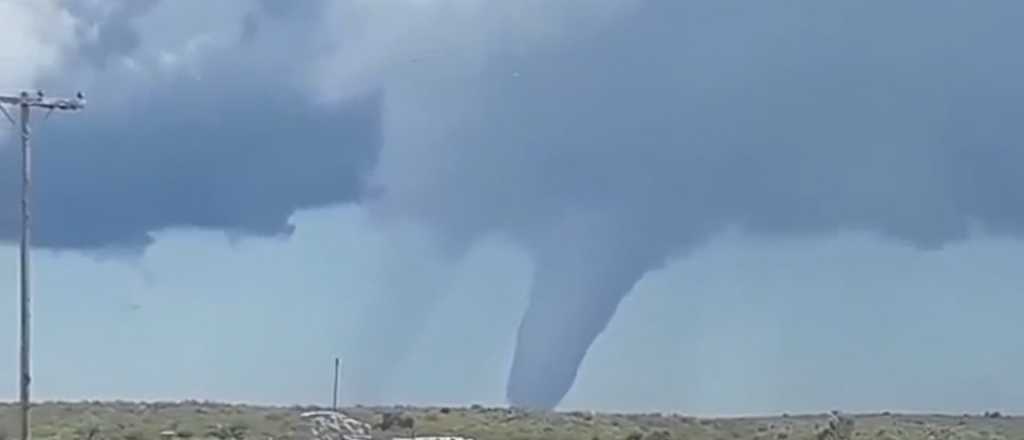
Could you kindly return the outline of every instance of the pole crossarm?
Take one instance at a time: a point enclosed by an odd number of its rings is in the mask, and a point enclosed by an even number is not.
[[[84,109],[86,105],[86,101],[82,93],[78,92],[74,98],[54,98],[46,97],[40,90],[35,93],[31,94],[25,91],[18,95],[0,95],[0,103],[11,105],[26,105],[30,107],[41,108],[55,110],[75,111]]]

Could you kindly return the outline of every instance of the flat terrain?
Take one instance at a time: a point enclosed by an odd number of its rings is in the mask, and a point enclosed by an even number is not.
[[[699,419],[680,415],[654,414],[534,413],[476,406],[467,408],[414,408],[396,407],[378,408],[360,407],[342,409],[344,413],[378,427],[385,414],[400,413],[413,418],[416,435],[460,435],[483,440],[552,439],[591,440],[663,440],[672,439],[705,440],[758,439],[785,440],[814,439],[828,420],[827,415],[787,416],[759,418]],[[299,417],[300,413],[320,408],[240,406],[193,402],[172,403],[91,402],[87,403],[43,403],[33,409],[33,439],[145,440],[159,438],[162,431],[174,431],[178,438],[207,439],[309,439],[308,427]],[[937,440],[978,439],[1024,440],[1024,418],[1014,417],[873,414],[856,416],[856,439],[933,439]],[[14,439],[17,435],[17,406],[0,403],[0,440]],[[409,429],[393,427],[385,431],[375,428],[374,437],[384,439],[410,435]]]

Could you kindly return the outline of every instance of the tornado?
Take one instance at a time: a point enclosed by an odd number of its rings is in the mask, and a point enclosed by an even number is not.
[[[574,384],[579,368],[592,344],[608,325],[622,300],[643,276],[656,265],[656,260],[631,253],[619,243],[609,243],[600,238],[590,239],[567,236],[534,258],[536,266],[530,294],[530,301],[518,329],[516,346],[507,384],[506,397],[511,406],[528,409],[551,410],[559,404]]]

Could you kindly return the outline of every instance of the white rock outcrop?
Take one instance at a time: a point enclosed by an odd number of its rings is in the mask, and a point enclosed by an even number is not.
[[[368,424],[347,416],[343,413],[332,411],[314,411],[301,414],[301,418],[312,423],[311,429],[313,438],[317,440],[371,440],[371,426]]]

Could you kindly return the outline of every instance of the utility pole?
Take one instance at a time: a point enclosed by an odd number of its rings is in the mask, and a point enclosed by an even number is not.
[[[340,358],[335,357],[334,366],[334,382],[333,389],[332,410],[337,412],[338,396],[339,377],[340,363]]]
[[[78,92],[74,99],[46,98],[41,90],[32,95],[23,91],[17,96],[0,95],[0,110],[12,125],[20,129],[22,164],[20,267],[20,365],[19,377],[20,389],[20,440],[30,440],[30,384],[31,380],[30,359],[31,300],[30,289],[30,226],[31,212],[30,207],[31,177],[30,118],[32,108],[47,109],[45,120],[54,110],[75,111],[84,109],[86,102],[82,93]],[[6,106],[19,107],[19,121],[16,122]]]

